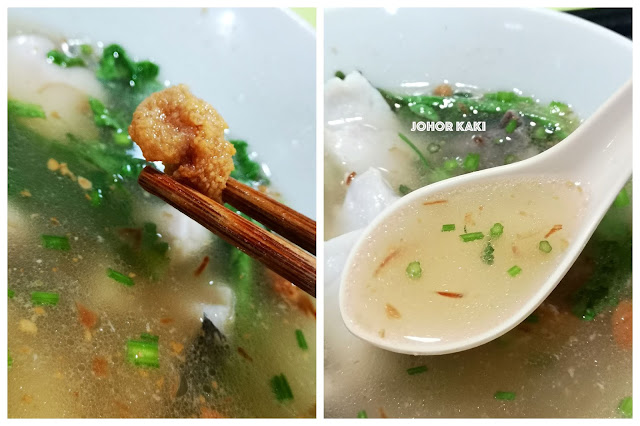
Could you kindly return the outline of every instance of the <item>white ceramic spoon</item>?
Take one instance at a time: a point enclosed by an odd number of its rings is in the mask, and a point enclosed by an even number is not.
[[[619,192],[631,175],[632,169],[632,84],[630,80],[621,88],[590,118],[562,142],[542,153],[524,161],[463,175],[432,184],[412,192],[384,210],[364,231],[351,251],[341,277],[339,296],[340,311],[347,328],[355,335],[377,346],[394,352],[421,355],[432,355],[456,352],[472,348],[490,341],[509,331],[530,315],[548,296],[567,272],[583,249],[599,223]],[[589,195],[586,212],[580,232],[573,237],[573,243],[564,253],[556,269],[519,308],[499,325],[457,341],[423,343],[418,341],[390,342],[378,336],[377,330],[368,330],[366,325],[358,324],[348,316],[353,310],[345,307],[364,301],[354,299],[346,289],[345,278],[352,267],[355,256],[364,245],[365,241],[375,228],[399,210],[419,199],[425,199],[434,194],[466,186],[475,186],[482,183],[512,177],[553,177],[580,183]]]

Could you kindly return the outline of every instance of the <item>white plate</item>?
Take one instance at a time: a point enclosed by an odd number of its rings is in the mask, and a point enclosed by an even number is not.
[[[160,77],[175,83],[186,83],[195,94],[211,103],[222,115],[229,125],[232,138],[245,139],[271,170],[274,187],[282,194],[286,203],[311,217],[315,217],[315,35],[308,25],[289,12],[277,9],[230,9],[224,8],[192,9],[111,9],[9,9],[10,30],[16,26],[47,34],[56,34],[68,38],[87,38],[93,41],[121,44],[135,59],[149,59],[160,64]]]

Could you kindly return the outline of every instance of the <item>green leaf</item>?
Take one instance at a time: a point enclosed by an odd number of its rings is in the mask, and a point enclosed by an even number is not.
[[[8,99],[8,112],[10,115],[14,115],[18,117],[35,118],[46,118],[46,115],[42,107],[36,104],[32,104],[19,101],[12,99]]]
[[[47,53],[47,57],[48,61],[59,66],[64,67],[86,66],[85,62],[82,58],[76,57],[70,57],[63,53],[57,50],[52,50]]]
[[[247,142],[240,140],[231,140],[230,142],[234,145],[236,152],[233,158],[235,168],[231,173],[231,177],[244,183],[256,185],[265,184],[263,185],[269,184],[269,179],[264,173],[260,164],[254,161],[250,158],[249,147]]]

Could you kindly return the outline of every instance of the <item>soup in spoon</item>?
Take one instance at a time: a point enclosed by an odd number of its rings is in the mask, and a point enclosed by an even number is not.
[[[511,179],[479,184],[416,200],[399,209],[396,214],[385,218],[357,250],[344,275],[342,308],[349,327],[360,335],[373,337],[373,341],[385,340],[389,345],[413,342],[441,344],[463,340],[497,326],[522,306],[556,267],[577,231],[587,198],[581,186],[571,182],[549,179]]]

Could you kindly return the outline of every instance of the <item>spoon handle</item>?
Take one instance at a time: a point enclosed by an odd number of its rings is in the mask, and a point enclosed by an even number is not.
[[[528,172],[551,172],[588,186],[589,185],[592,202],[610,205],[631,174],[632,170],[632,81],[629,80],[571,135],[554,147],[535,157],[528,168]]]

